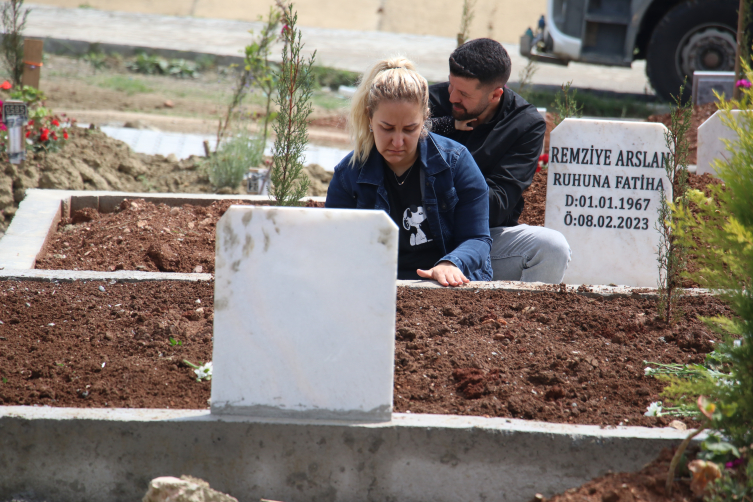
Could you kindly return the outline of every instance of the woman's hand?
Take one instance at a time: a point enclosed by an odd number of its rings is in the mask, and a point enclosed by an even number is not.
[[[430,270],[426,271],[420,269],[416,270],[419,277],[436,280],[441,286],[460,286],[471,281],[450,261],[442,261]]]
[[[477,119],[473,119],[464,121],[455,120],[455,129],[462,131],[469,131],[473,130],[473,129],[476,124]]]

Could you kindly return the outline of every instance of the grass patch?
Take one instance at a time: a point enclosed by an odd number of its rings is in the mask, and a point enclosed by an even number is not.
[[[154,90],[141,81],[130,77],[119,75],[111,76],[98,81],[97,85],[104,88],[107,88],[126,93],[128,95],[132,95],[140,93],[150,93]]]
[[[576,98],[579,105],[583,106],[582,112],[584,116],[610,118],[645,118],[655,112],[656,104],[628,95],[624,95],[617,97],[599,95],[579,88]],[[555,109],[553,105],[557,91],[553,90],[532,89],[524,92],[524,97],[529,103],[551,110]]]

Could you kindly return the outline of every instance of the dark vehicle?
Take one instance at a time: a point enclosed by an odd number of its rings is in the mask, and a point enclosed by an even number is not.
[[[521,39],[521,54],[534,60],[566,65],[570,61],[629,67],[634,60],[645,59],[647,76],[658,95],[666,99],[677,93],[686,75],[690,85],[694,71],[734,71],[739,0],[548,0],[546,18],[542,16],[536,35],[530,29]],[[690,88],[688,84],[684,98],[689,98]]]

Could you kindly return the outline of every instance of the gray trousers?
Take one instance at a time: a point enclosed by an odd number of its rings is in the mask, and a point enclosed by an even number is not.
[[[493,242],[491,250],[491,262],[493,270],[493,280],[499,280],[533,282],[541,282],[553,284],[558,284],[562,282],[566,269],[571,258],[571,250],[567,241],[560,232],[543,227],[522,225],[511,227],[496,227],[490,229]]]

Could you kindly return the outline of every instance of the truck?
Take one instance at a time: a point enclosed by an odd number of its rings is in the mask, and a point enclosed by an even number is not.
[[[520,51],[523,56],[536,61],[565,65],[572,61],[614,66],[630,67],[633,61],[645,59],[647,76],[657,95],[666,100],[678,95],[681,86],[687,77],[683,99],[689,99],[693,73],[697,71],[734,71],[736,59],[739,0],[547,0],[547,14],[540,19],[536,32],[530,29],[521,38]],[[748,26],[746,33],[753,31],[753,26]]]

